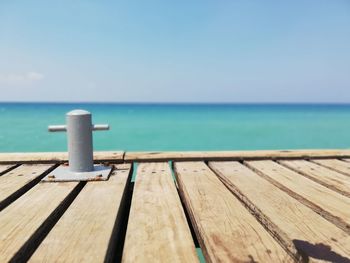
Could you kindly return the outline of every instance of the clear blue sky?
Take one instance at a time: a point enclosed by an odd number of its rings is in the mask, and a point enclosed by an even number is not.
[[[281,1],[255,0],[229,1],[223,0],[129,1],[34,1],[2,0],[0,4],[0,101],[76,101],[151,102],[350,102],[350,0],[299,0]]]

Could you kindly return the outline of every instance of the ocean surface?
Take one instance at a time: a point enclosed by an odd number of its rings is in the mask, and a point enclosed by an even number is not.
[[[260,104],[132,104],[77,104],[23,103],[0,103],[0,152],[66,151],[66,133],[49,133],[46,128],[49,124],[65,124],[65,113],[73,109],[86,109],[93,113],[93,122],[97,124],[109,123],[112,130],[94,132],[94,144],[95,150],[117,150],[140,151],[173,150],[233,150],[327,148],[350,148],[350,105],[340,105]]]

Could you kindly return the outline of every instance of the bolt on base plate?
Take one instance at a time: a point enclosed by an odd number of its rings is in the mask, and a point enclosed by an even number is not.
[[[48,182],[59,182],[82,181],[104,181],[108,180],[109,175],[112,169],[112,167],[101,165],[94,165],[94,170],[89,172],[71,172],[68,166],[60,166],[54,170],[44,177],[41,181]]]

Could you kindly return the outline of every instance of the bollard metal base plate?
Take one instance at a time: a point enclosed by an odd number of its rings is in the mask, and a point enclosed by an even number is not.
[[[94,165],[94,170],[90,172],[71,172],[68,166],[60,166],[51,172],[42,179],[42,181],[47,182],[59,182],[82,181],[104,181],[108,180],[109,176],[110,173],[112,168],[108,166],[100,165]]]

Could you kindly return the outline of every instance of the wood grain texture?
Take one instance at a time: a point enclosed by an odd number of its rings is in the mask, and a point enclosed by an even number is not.
[[[248,211],[240,202],[223,184],[211,170],[202,162],[175,162],[175,172],[181,195],[189,214],[207,262],[288,262],[293,260],[289,256],[282,248]]]
[[[344,231],[350,234],[350,199],[299,174],[272,161],[268,160],[269,161],[250,161],[245,163],[252,169],[279,188],[309,207],[336,225]]]
[[[315,158],[319,159],[330,158],[350,158],[350,150],[321,150],[270,150],[248,151],[200,151],[196,152],[192,151],[182,152],[126,152],[120,151],[94,152],[94,161],[106,161],[121,162],[124,160],[129,162],[134,161],[165,161],[169,160],[180,161],[184,161],[227,160],[244,160],[277,159],[304,159]],[[40,163],[56,163],[67,162],[68,156],[66,152],[44,152],[40,153],[0,153],[0,163]]]
[[[29,165],[25,164],[18,167],[1,176],[0,177],[0,212],[3,203],[9,198],[14,195],[24,187],[39,177],[45,172],[50,169],[54,165],[45,164]],[[24,192],[20,193],[21,194]]]
[[[5,173],[9,170],[13,168],[14,167],[16,166],[14,165],[0,165],[0,176]]]
[[[343,158],[350,157],[350,150],[260,150],[258,151],[217,151],[193,152],[189,151],[185,152],[126,152],[125,155],[124,160],[129,162],[132,161],[165,161],[169,160],[178,161],[185,161],[228,160],[271,159],[297,159],[320,158]]]
[[[196,254],[194,243],[185,216],[171,173],[168,163],[143,163],[138,166],[131,207],[123,253],[122,262],[197,262],[198,258]]]
[[[290,249],[295,246],[299,252],[304,261],[317,261],[346,262],[350,262],[350,236],[346,233],[322,217],[263,178],[245,166],[237,162],[218,162],[209,164],[231,191],[235,193],[257,217],[271,233],[273,233],[285,248]]]
[[[68,161],[68,152],[36,152],[34,153],[0,153],[0,163],[6,163],[10,164],[15,163],[59,163]],[[123,151],[107,151],[103,152],[94,152],[94,162],[103,161],[123,162],[124,153]]]
[[[310,179],[315,181],[325,186],[346,196],[350,198],[350,178],[347,176],[334,171],[311,162],[303,160],[295,160],[291,161],[279,161],[279,163],[309,178]]]
[[[2,262],[8,262],[20,249],[44,223],[50,215],[63,201],[77,185],[77,183],[41,183],[37,185],[13,203],[5,210],[0,213],[0,257]],[[71,229],[66,230],[71,232]],[[28,250],[31,250],[28,245]]]
[[[324,159],[322,160],[313,160],[313,162],[325,167],[343,174],[346,175],[350,176],[350,163],[345,161],[342,161],[338,159]]]
[[[49,234],[44,240],[30,259],[30,262],[102,262],[109,256],[106,256],[114,225],[121,222],[116,222],[122,199],[130,176],[131,164],[116,165],[108,181],[92,182],[88,182],[68,209]]]

